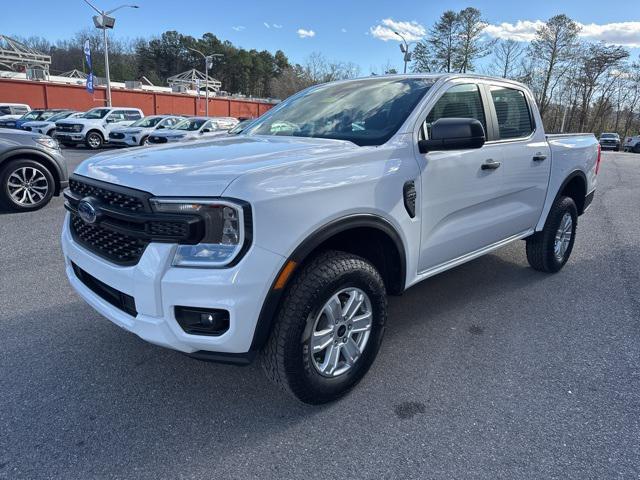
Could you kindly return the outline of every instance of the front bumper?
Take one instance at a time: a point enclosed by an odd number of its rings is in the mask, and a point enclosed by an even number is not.
[[[65,259],[66,273],[71,284],[81,297],[99,313],[117,325],[154,344],[187,353],[195,353],[202,357],[205,352],[237,355],[249,352],[256,326],[263,302],[273,281],[285,259],[279,255],[253,245],[239,263],[233,267],[224,269],[204,269],[171,267],[175,245],[155,243],[149,244],[137,265],[130,267],[117,266],[93,254],[74,241],[69,228],[69,214],[67,214],[62,234],[62,247]],[[187,334],[176,321],[174,314],[174,306],[180,306],[223,309],[229,311],[230,321],[229,329],[221,336],[207,336]],[[102,282],[134,298],[138,316],[133,317],[103,299],[86,286],[75,274],[72,263]]]
[[[127,147],[140,146],[140,135],[130,135],[126,134],[124,138],[113,138],[109,137],[108,142],[110,145]]]
[[[85,137],[84,133],[60,133],[56,132],[54,136],[59,142],[64,143],[81,143],[85,141]]]

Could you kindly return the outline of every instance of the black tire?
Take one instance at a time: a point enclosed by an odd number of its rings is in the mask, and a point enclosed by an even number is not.
[[[543,230],[534,234],[526,239],[526,249],[527,259],[531,267],[539,271],[550,273],[558,272],[565,264],[569,259],[575,240],[578,219],[577,210],[575,203],[570,197],[562,197],[558,198],[551,208]],[[571,236],[565,252],[558,258],[555,251],[556,237],[564,217],[567,212],[571,217]]]
[[[11,161],[2,167],[0,171],[0,205],[5,208],[13,211],[24,212],[39,210],[48,204],[52,197],[55,189],[54,177],[47,167],[37,161],[26,159],[19,159]],[[13,174],[21,175],[24,167],[27,178],[31,177],[35,179],[41,179],[34,183],[30,191],[31,198],[37,200],[32,202],[28,196],[25,196],[25,201],[22,203],[11,196],[11,192],[16,190],[10,187],[10,183],[15,184],[17,180]],[[40,173],[32,176],[31,173],[36,171]],[[42,189],[46,186],[46,190]]]
[[[328,251],[317,256],[304,265],[291,282],[287,289],[277,315],[272,333],[262,352],[262,364],[268,378],[284,390],[307,404],[323,404],[340,398],[359,382],[370,368],[378,352],[384,333],[387,314],[386,292],[382,278],[372,264],[359,256],[337,251]],[[360,355],[344,373],[331,377],[323,376],[314,364],[314,358],[311,354],[310,339],[313,328],[322,308],[329,299],[345,288],[355,288],[366,294],[370,302],[372,316],[371,327],[368,339]]]
[[[85,144],[88,149],[95,150],[100,149],[104,143],[104,139],[100,132],[94,131],[90,131],[86,136],[85,140]]]
[[[145,146],[148,138],[148,134],[147,136],[143,136],[140,141],[139,145],[141,146]]]

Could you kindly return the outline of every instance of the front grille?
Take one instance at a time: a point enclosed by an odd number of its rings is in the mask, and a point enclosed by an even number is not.
[[[120,291],[102,282],[77,266],[76,264],[72,263],[72,267],[77,278],[88,288],[104,300],[130,315],[134,317],[137,316],[137,312],[135,303],[135,299],[131,296]]]
[[[116,132],[112,132],[109,134],[109,138],[116,139],[122,139],[126,136],[122,133]]]
[[[71,179],[69,185],[70,191],[81,197],[86,197],[90,196],[96,198],[107,205],[132,212],[140,212],[145,211],[145,206],[142,200],[135,196],[110,190],[76,180]]]
[[[76,215],[71,214],[71,228],[75,238],[88,249],[119,264],[133,264],[137,263],[149,242],[145,242],[144,240],[96,225],[87,224]]]
[[[70,213],[70,230],[75,240],[90,251],[116,264],[129,266],[137,264],[149,243],[153,242],[166,243],[197,244],[204,237],[204,221],[200,216],[179,214],[157,213],[152,211],[149,204],[149,193],[91,179],[76,175],[72,175],[69,182],[69,190],[65,192],[65,207]],[[96,211],[96,216],[92,223],[85,222],[78,213],[78,206],[84,198]]]
[[[82,125],[78,124],[58,124],[57,123],[56,128],[58,132],[75,132],[79,131],[75,129],[76,126],[80,126],[80,132],[82,129]]]

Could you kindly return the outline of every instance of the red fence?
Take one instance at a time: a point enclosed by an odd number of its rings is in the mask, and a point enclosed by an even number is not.
[[[0,102],[25,103],[34,108],[68,108],[83,111],[106,104],[106,89],[97,87],[94,94],[89,94],[83,86],[54,84],[55,83],[0,79]],[[205,115],[205,97],[197,97],[185,94],[112,89],[112,106],[135,107],[142,109],[145,115],[162,114]],[[223,98],[209,98],[209,116],[257,117],[271,108],[273,104],[250,100]]]

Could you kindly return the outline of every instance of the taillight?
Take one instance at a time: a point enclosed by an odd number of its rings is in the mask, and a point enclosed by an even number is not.
[[[599,171],[601,159],[601,146],[602,145],[598,144],[597,149],[597,158],[595,170],[595,174],[597,175]]]

